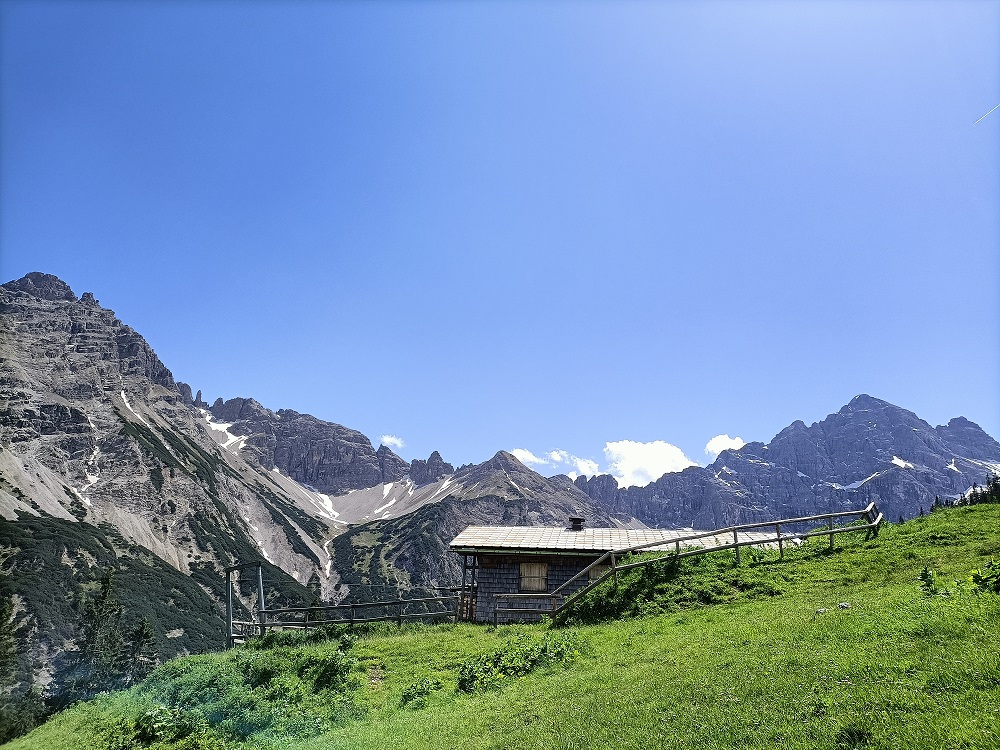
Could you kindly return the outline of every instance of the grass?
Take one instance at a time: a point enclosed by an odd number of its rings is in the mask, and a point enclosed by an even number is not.
[[[161,668],[137,688],[74,707],[5,749],[54,750],[63,747],[132,749],[246,747],[330,750],[337,748],[963,748],[1000,748],[1000,594],[978,591],[969,573],[1000,557],[1000,505],[949,509],[884,530],[877,540],[838,538],[838,550],[827,553],[822,541],[788,553],[782,563],[767,553],[735,570],[729,552],[699,558],[707,563],[631,571],[599,601],[583,602],[572,627],[447,625],[373,629],[323,645],[285,644],[175,660]],[[459,678],[475,666],[509,661],[516,667],[467,691],[459,689]],[[151,710],[154,719],[189,733],[160,742],[141,740],[135,728]],[[316,687],[314,662],[324,656],[335,660],[338,680]],[[920,585],[924,568],[935,571],[936,592]],[[534,657],[559,651],[559,658]]]

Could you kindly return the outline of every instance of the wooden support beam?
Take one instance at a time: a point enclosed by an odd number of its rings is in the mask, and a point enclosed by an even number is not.
[[[226,572],[226,587],[227,625],[227,649],[231,649],[233,646],[234,629],[233,620],[232,581],[232,571],[227,569]]]
[[[257,568],[258,598],[258,616],[260,632],[261,637],[265,634],[266,610],[262,573],[262,565],[258,563]]]

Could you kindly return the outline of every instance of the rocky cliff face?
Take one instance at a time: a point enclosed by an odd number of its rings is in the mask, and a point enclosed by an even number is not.
[[[409,465],[384,445],[376,452],[367,437],[355,430],[290,410],[271,411],[251,398],[234,398],[227,401],[218,398],[208,410],[217,421],[224,424],[231,435],[243,437],[243,454],[267,470],[275,469],[298,482],[309,486],[323,493],[341,494],[350,490],[368,488],[385,481],[397,481],[407,474]]]
[[[437,481],[450,474],[455,473],[455,469],[451,464],[444,462],[439,452],[434,451],[426,461],[416,460],[411,462],[409,474],[411,480],[418,485],[426,484]]]
[[[666,475],[648,486],[618,489],[612,477],[577,478],[577,486],[606,508],[627,513],[653,526],[712,528],[731,524],[860,508],[874,500],[890,520],[917,515],[921,507],[928,511],[936,496],[955,498],[974,484],[982,484],[990,472],[1000,472],[1000,445],[977,425],[961,417],[935,428],[907,410],[862,394],[834,414],[810,426],[796,420],[766,444],[751,443],[738,450],[725,450],[713,464]]]

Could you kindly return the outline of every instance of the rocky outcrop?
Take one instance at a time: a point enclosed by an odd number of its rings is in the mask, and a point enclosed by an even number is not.
[[[444,462],[439,452],[434,450],[426,461],[417,460],[411,461],[409,473],[410,478],[416,485],[422,485],[437,481],[447,475],[455,473],[455,469],[451,464]]]
[[[21,293],[31,298],[49,301],[65,301],[74,302],[78,299],[68,284],[53,275],[36,272],[30,272],[23,278],[3,284],[3,288],[13,293]],[[85,293],[85,297],[89,295],[90,299],[94,299],[91,293]]]
[[[738,450],[724,450],[713,464],[666,475],[647,486],[618,489],[610,477],[577,478],[577,486],[605,508],[630,515],[655,526],[711,528],[737,523],[861,508],[874,500],[887,518],[912,517],[933,504],[935,496],[954,497],[983,482],[991,472],[1000,472],[1000,445],[972,421],[959,417],[935,429],[911,412],[867,395],[859,395],[837,412],[810,426],[796,420],[767,443],[750,443]]]
[[[358,431],[291,410],[270,411],[252,398],[235,398],[225,401],[217,399],[210,408],[211,415],[221,422],[230,424],[229,430],[232,435],[248,436],[244,444],[244,454],[268,470],[276,468],[284,474],[323,493],[341,494],[350,490],[372,487],[384,481],[401,478],[405,473],[399,471],[401,459],[386,448],[380,459],[368,438]]]
[[[376,453],[381,473],[383,483],[398,481],[407,475],[410,465],[385,445],[380,445]]]

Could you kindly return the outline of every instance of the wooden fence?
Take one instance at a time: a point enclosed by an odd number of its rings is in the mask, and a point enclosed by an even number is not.
[[[460,594],[444,596],[359,603],[267,609],[261,606],[264,600],[262,569],[261,563],[246,563],[227,568],[227,612],[228,628],[227,645],[230,649],[237,643],[259,635],[264,635],[268,629],[293,629],[304,630],[334,624],[356,624],[380,622],[395,622],[401,626],[404,621],[446,618],[455,622],[458,616]],[[257,568],[258,604],[255,621],[235,620],[233,614],[232,593],[233,573],[241,569]]]
[[[494,608],[494,624],[499,623],[499,613],[530,615],[555,614],[610,577],[617,584],[619,572],[671,559],[731,549],[735,550],[737,566],[741,563],[741,547],[749,546],[776,545],[782,558],[786,544],[813,537],[828,536],[830,549],[834,549],[834,534],[864,531],[869,536],[877,536],[879,527],[885,519],[873,501],[863,510],[830,513],[811,516],[745,524],[704,532],[694,533],[665,541],[661,540],[606,552],[589,565],[551,592],[513,593],[494,593],[497,604]],[[585,576],[589,578],[591,570],[603,565],[609,567],[604,573],[567,596],[564,592]],[[723,537],[731,534],[733,542],[725,544],[699,547],[692,544],[710,537]],[[662,552],[659,556],[621,564],[620,559],[639,552]],[[803,532],[787,532],[788,527],[819,522],[825,522],[825,527],[813,528]],[[772,537],[754,530],[774,528]],[[847,526],[834,524],[848,518],[854,519]],[[514,606],[520,601],[529,606]],[[504,608],[498,605],[503,601],[508,604]]]

